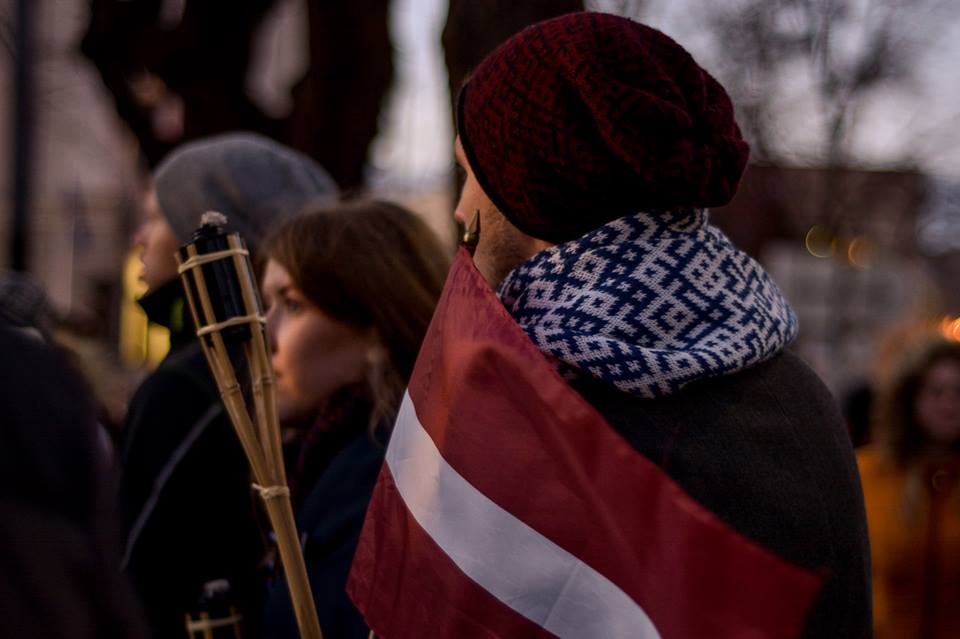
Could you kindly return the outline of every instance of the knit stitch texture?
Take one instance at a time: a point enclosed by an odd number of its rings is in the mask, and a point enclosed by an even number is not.
[[[719,229],[709,224],[706,211],[697,208],[673,212],[649,211],[617,219],[577,239],[544,250],[514,269],[498,287],[498,294],[510,313],[541,350],[557,359],[566,375],[589,375],[609,382],[626,392],[650,399],[672,393],[693,381],[736,372],[763,361],[783,350],[798,334],[797,317],[774,282],[758,263],[734,246]]]
[[[750,153],[735,120],[733,107],[725,89],[676,42],[656,29],[610,14],[580,12],[541,22],[515,35],[482,61],[460,93],[457,112],[458,130],[464,152],[482,189],[513,224],[526,234],[555,243],[569,241],[612,220],[639,210],[718,207],[731,201]]]

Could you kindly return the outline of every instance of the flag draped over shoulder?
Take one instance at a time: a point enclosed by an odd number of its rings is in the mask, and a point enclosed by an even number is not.
[[[347,590],[369,625],[380,637],[630,637],[655,638],[796,637],[824,576],[793,566],[738,534],[690,498],[655,465],[631,448],[560,376],[504,308],[463,249],[451,271],[403,401],[354,560]]]

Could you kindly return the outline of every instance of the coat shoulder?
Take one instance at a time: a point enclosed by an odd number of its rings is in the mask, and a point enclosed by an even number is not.
[[[658,465],[690,496],[740,533],[791,562],[815,570],[827,570],[832,575],[815,607],[805,637],[837,636],[858,637],[870,635],[869,554],[863,498],[855,456],[846,427],[833,396],[813,371],[795,355],[783,353],[766,362],[737,373],[693,383],[673,395],[652,400],[634,397],[592,381],[574,386],[633,448]]]

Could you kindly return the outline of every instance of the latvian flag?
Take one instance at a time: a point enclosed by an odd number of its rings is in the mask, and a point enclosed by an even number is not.
[[[384,465],[373,496],[348,583],[349,594],[376,635],[385,638],[441,637],[724,638],[797,637],[823,576],[794,567],[738,534],[684,493],[659,468],[631,448],[560,376],[507,312],[462,248],[452,269],[401,406]]]

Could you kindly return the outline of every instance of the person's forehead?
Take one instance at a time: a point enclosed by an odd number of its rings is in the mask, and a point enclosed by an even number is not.
[[[269,287],[277,289],[285,287],[289,285],[291,280],[289,273],[280,263],[273,259],[269,259],[264,270],[263,281],[263,288]]]

